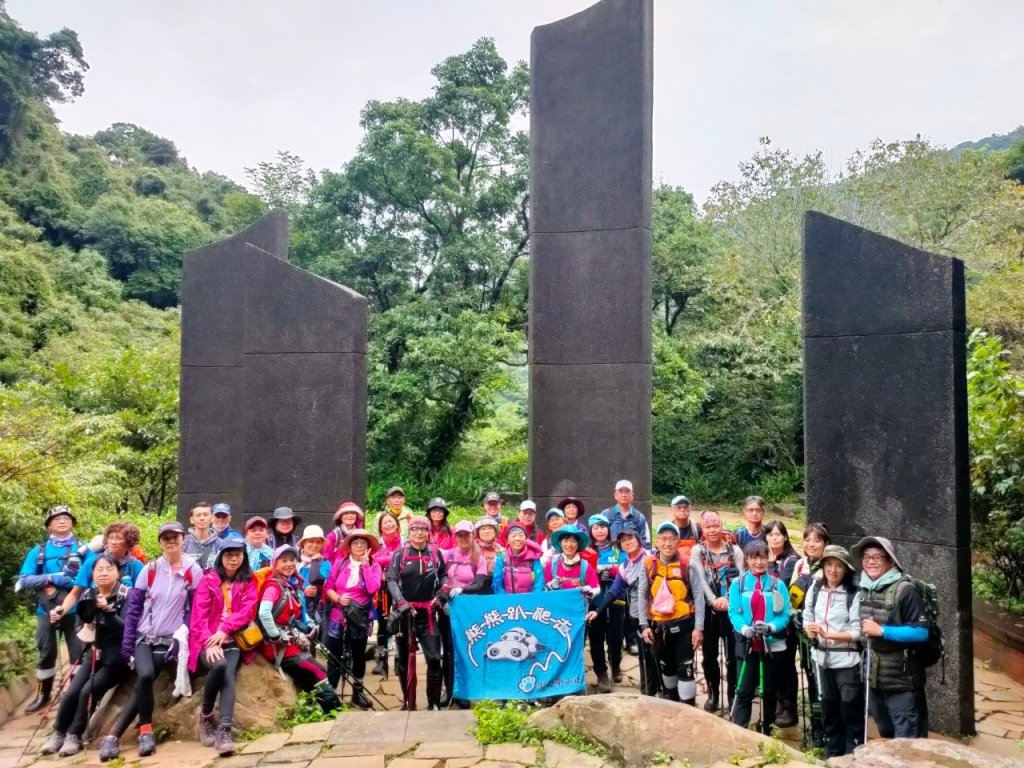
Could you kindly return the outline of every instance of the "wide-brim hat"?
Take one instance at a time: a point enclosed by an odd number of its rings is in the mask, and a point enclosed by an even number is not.
[[[868,536],[863,538],[851,548],[851,553],[852,559],[858,569],[862,569],[862,563],[863,553],[865,549],[872,546],[881,548],[885,551],[895,566],[901,570],[903,570],[895,554],[894,547],[889,539],[881,537]]]
[[[336,523],[344,513],[351,512],[357,514],[357,525],[361,527],[364,516],[364,512],[360,506],[354,502],[350,501],[346,501],[339,505],[333,515],[333,519]]]
[[[77,519],[68,505],[56,505],[48,510],[44,523],[44,526],[48,526],[52,520],[59,516],[66,515],[71,519],[73,526],[77,526]]]
[[[320,539],[322,540],[326,538],[322,528],[318,525],[312,524],[305,527],[301,537],[297,543],[301,547],[306,540]]]
[[[852,571],[856,570],[852,561],[850,553],[844,547],[837,545],[827,545],[824,549],[821,557],[816,564],[816,568],[822,567],[827,558],[838,559]]]
[[[579,498],[570,496],[564,498],[558,502],[556,506],[564,512],[566,506],[571,503],[576,505],[578,510],[578,518],[582,519],[585,515],[585,505]]]
[[[302,517],[298,514],[288,507],[278,507],[273,512],[272,517],[272,521],[275,522],[286,520],[293,520],[296,527],[301,523]]]
[[[343,555],[347,556],[349,552],[351,542],[356,539],[364,539],[367,543],[371,554],[375,553],[379,548],[379,541],[368,531],[359,527],[359,529],[353,529],[342,541],[339,546],[339,550]]]
[[[475,531],[483,527],[488,526],[493,527],[496,531],[500,531],[501,526],[499,521],[488,515],[485,515],[477,520],[474,524]]]
[[[589,534],[574,527],[564,527],[552,533],[551,540],[551,547],[558,552],[562,552],[562,540],[567,537],[572,537],[578,540],[580,552],[591,544]]]

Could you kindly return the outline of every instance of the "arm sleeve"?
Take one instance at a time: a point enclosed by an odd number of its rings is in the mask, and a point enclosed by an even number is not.
[[[486,586],[488,577],[485,568],[482,572],[478,571],[473,580],[470,584],[462,588],[462,594],[481,594]],[[481,562],[483,562],[483,558],[481,558]]]
[[[532,591],[537,592],[543,591],[544,587],[544,575],[542,566],[539,559],[533,561],[532,571],[534,576]]]
[[[277,626],[273,614],[273,606],[275,602],[281,594],[281,589],[278,585],[271,583],[264,588],[263,597],[260,601],[258,608],[258,617],[261,624],[266,635],[273,639],[277,639],[281,635],[280,630]]]
[[[19,573],[19,577],[16,583],[16,590],[29,589],[38,589],[46,586],[48,579],[46,574],[37,574],[37,563],[39,548],[38,544],[29,551],[24,560]]]
[[[927,641],[929,632],[927,627],[903,625],[888,625],[882,627],[882,637],[886,640],[904,643],[919,643]]]
[[[400,575],[400,569],[402,548],[400,548],[393,553],[387,570],[386,581],[388,591],[395,605],[401,605],[407,602],[401,592]]]
[[[642,567],[638,568],[637,585],[637,594],[638,620],[641,628],[646,628],[649,624],[649,613],[648,609],[650,585],[649,583],[646,559],[641,560]]]
[[[703,631],[705,619],[705,603],[703,591],[703,570],[695,560],[691,558],[689,564],[689,575],[691,586],[691,593],[693,596],[695,619],[695,629]]]
[[[365,582],[365,587],[372,601],[373,596],[379,589],[381,585],[381,568],[377,563],[371,560],[370,562],[360,568]]]
[[[492,592],[495,594],[505,594],[504,580],[505,556],[503,551],[496,556],[491,581]]]
[[[740,577],[733,582],[729,589],[729,602],[728,615],[734,631],[739,632],[745,624],[742,612],[740,589],[739,587],[742,577]]]

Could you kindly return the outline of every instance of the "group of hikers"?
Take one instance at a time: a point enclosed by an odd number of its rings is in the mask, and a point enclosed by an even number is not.
[[[829,756],[845,755],[864,739],[865,698],[882,737],[928,735],[924,688],[927,642],[933,630],[918,582],[905,574],[888,539],[867,536],[849,551],[832,543],[826,526],[813,522],[803,531],[803,556],[797,554],[782,521],[763,522],[766,504],[757,496],[744,501],[744,525],[729,533],[713,511],[691,519],[689,501],[681,495],[672,500],[672,519],[652,529],[634,504],[632,483],[623,479],[614,485],[614,505],[588,517],[581,499],[565,497],[539,521],[535,502],[524,499],[513,518],[505,517],[499,492],[486,494],[480,519],[449,524],[449,504],[433,497],[420,517],[407,508],[403,488],[392,487],[370,532],[359,504],[345,501],[333,514],[334,528],[326,533],[286,507],[245,520],[241,532],[233,528],[230,505],[199,502],[190,511],[190,529],[171,521],[158,527],[159,557],[145,562],[136,525],[117,521],[87,544],[75,538],[76,515],[65,505],[46,513],[47,538],[25,557],[16,588],[36,590],[39,692],[26,711],[46,710],[55,702],[59,636],[75,663],[42,753],[79,753],[91,711],[109,689],[135,674],[134,693],[100,743],[100,761],[118,758],[120,737],[137,718],[139,756],[153,755],[154,679],[166,666],[176,664],[175,693],[191,695],[191,674],[206,673],[196,731],[202,743],[223,755],[232,754],[236,673],[259,653],[329,712],[340,707],[339,684],[350,683],[352,707],[372,708],[364,685],[368,640],[376,630],[375,675],[387,675],[390,645],[405,708],[416,709],[415,655],[419,647],[426,663],[426,696],[429,710],[470,704],[454,698],[453,639],[447,604],[463,595],[578,589],[588,605],[587,636],[599,694],[622,681],[623,652],[639,655],[642,692],[690,705],[696,704],[695,654],[700,650],[709,712],[726,711],[734,724],[749,726],[754,698],[761,697],[759,730],[796,725],[801,675],[810,699],[811,740]]]

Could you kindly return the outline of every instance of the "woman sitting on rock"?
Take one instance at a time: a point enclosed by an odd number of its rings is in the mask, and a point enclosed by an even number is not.
[[[268,641],[262,645],[263,654],[275,667],[289,676],[300,690],[313,693],[322,710],[327,714],[341,707],[341,703],[335,690],[328,680],[326,670],[311,656],[311,627],[305,614],[298,567],[299,553],[295,547],[284,545],[275,550],[271,573],[264,585],[259,600],[257,614],[258,620]]]
[[[223,539],[212,569],[205,573],[197,588],[190,621],[189,644],[189,668],[194,674],[200,666],[207,671],[197,730],[203,746],[215,747],[219,755],[226,756],[234,753],[235,745],[232,733],[232,722],[236,695],[235,680],[242,653],[233,638],[234,633],[245,627],[252,620],[256,607],[256,588],[246,554],[246,543],[240,536]],[[219,693],[220,697],[219,719],[215,718],[213,707]]]
[[[85,639],[92,635],[91,647],[87,648],[76,672],[62,698],[52,733],[40,750],[41,754],[74,755],[83,749],[82,738],[87,726],[90,707],[99,702],[108,690],[120,684],[130,673],[120,653],[124,629],[124,621],[130,588],[120,582],[118,559],[108,553],[102,553],[93,560],[93,567],[87,578],[96,585],[84,591],[77,604],[80,624],[79,637]]]
[[[327,676],[330,684],[336,687],[343,672],[341,662],[352,671],[352,705],[362,709],[371,709],[371,704],[364,691],[363,679],[365,674],[367,641],[372,627],[371,608],[374,596],[381,586],[382,572],[380,565],[371,557],[380,547],[375,537],[364,529],[355,529],[348,534],[339,546],[339,558],[335,562],[325,584],[325,597],[332,606],[328,621],[326,647],[330,650]]]

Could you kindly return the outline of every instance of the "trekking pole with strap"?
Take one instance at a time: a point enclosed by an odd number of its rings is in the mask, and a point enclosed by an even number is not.
[[[869,704],[871,681],[871,665],[872,661],[871,642],[872,638],[867,635],[865,646],[864,669],[864,697],[865,701],[864,708],[864,725],[863,744],[867,744],[868,740],[869,710]]]
[[[739,691],[742,686],[748,661],[752,643],[746,638],[741,636],[744,644],[744,654],[742,663],[738,674],[736,690],[734,694],[733,705],[730,709],[729,717],[732,721],[736,704],[739,699]]]
[[[351,672],[326,646],[326,645],[318,640],[315,646],[324,656],[329,662],[339,667],[342,671],[342,678],[348,678],[350,683],[354,684],[354,678],[351,674]],[[363,692],[382,710],[386,710],[388,708],[368,690],[364,687]]]
[[[42,712],[39,721],[33,730],[16,764],[24,757],[36,736],[39,729],[46,720],[52,708],[59,698],[65,687],[75,674],[91,645],[82,650],[78,657],[71,666],[66,676],[62,677],[60,684],[52,694],[50,701]]]

